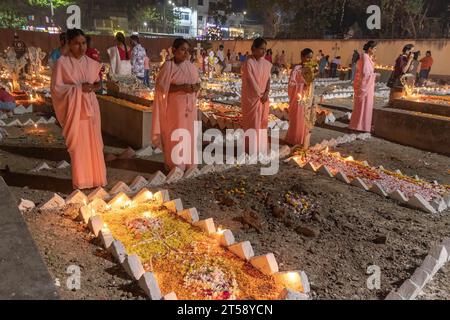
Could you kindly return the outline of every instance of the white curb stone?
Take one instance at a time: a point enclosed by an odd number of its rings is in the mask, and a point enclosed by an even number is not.
[[[124,183],[123,181],[120,181],[116,183],[110,191],[109,193],[112,195],[115,195],[121,192],[126,193],[131,193],[132,191],[129,186]]]
[[[43,163],[39,163],[35,168],[30,171],[32,172],[40,172],[42,170],[51,170],[51,167],[45,162],[41,162]]]
[[[447,205],[444,200],[445,199],[441,198],[439,199],[435,199],[429,203],[437,212],[442,212],[446,210],[447,209]]]
[[[309,162],[302,168],[313,172],[314,172],[318,171],[316,169],[311,162]]]
[[[61,197],[55,193],[52,197],[51,199],[50,199],[45,203],[38,208],[42,210],[56,209],[64,206],[65,204],[65,200]]]
[[[130,189],[134,191],[135,192],[141,189],[147,185],[148,183],[148,182],[145,178],[141,176],[137,176],[132,182],[130,185]]]
[[[130,199],[125,193],[121,192],[120,192],[114,196],[108,203],[108,204],[111,208],[112,209],[119,209],[123,208],[126,204],[126,203],[130,201]]]
[[[369,188],[363,180],[358,177],[357,177],[351,181],[351,185],[361,188],[367,191],[369,190]]]
[[[255,256],[254,252],[250,242],[248,241],[244,241],[230,246],[228,248],[232,253],[244,260],[248,261]]]
[[[200,175],[200,170],[195,166],[186,170],[186,172],[184,174],[184,178],[187,179],[194,178]]]
[[[233,234],[230,229],[226,229],[219,232],[217,232],[214,236],[219,242],[221,246],[227,247],[234,244],[235,242],[235,238]]]
[[[398,189],[389,194],[389,196],[390,198],[398,201],[402,203],[404,203],[408,201],[407,197],[403,194],[403,192]]]
[[[166,181],[166,183],[170,184],[173,183],[177,182],[182,179],[184,175],[184,171],[177,167],[176,167],[172,169],[167,176]]]
[[[308,295],[300,292],[298,292],[288,288],[284,288],[280,295],[278,299],[281,300],[309,300],[309,299]]]
[[[350,184],[350,180],[349,179],[345,174],[346,173],[344,173],[340,171],[339,170],[335,176],[336,179],[347,184]]]
[[[74,190],[66,199],[66,204],[85,204],[88,202],[88,198],[84,193],[79,190]]]
[[[125,261],[126,255],[125,247],[123,245],[119,240],[114,240],[108,250],[119,263],[121,264]]]
[[[178,211],[178,215],[184,219],[186,221],[192,224],[199,221],[199,216],[196,208],[189,208],[191,209],[186,209],[179,212]]]
[[[170,201],[170,196],[168,190],[164,190],[166,189],[158,191],[154,195],[154,199],[157,203],[162,204],[165,202]]]
[[[334,177],[330,170],[329,169],[326,165],[322,165],[324,166],[321,166],[319,170],[317,171],[323,175],[327,176],[331,178],[333,178]]]
[[[64,169],[70,167],[70,165],[67,161],[63,160],[64,161],[60,161],[56,166],[56,168],[60,169]]]
[[[273,253],[269,253],[267,254],[251,258],[250,262],[253,266],[264,274],[267,275],[272,275],[277,272],[279,271],[278,264]]]
[[[374,182],[372,186],[369,190],[372,192],[384,197],[387,197],[387,194],[385,190],[380,186],[378,182]]]
[[[180,198],[165,202],[164,205],[168,210],[175,213],[179,212],[183,210],[183,205],[181,200],[182,199],[178,199]]]
[[[100,231],[103,227],[103,222],[100,216],[98,215],[94,215],[96,216],[92,216],[89,218],[88,225],[89,229],[91,230],[96,237],[98,237]]]
[[[197,221],[199,222],[194,223],[194,225],[200,228],[209,235],[216,233],[216,228],[212,217],[207,219]]]
[[[428,282],[431,278],[430,274],[421,268],[417,268],[413,274],[410,279],[412,282],[418,286],[418,288],[423,289]]]
[[[109,197],[109,193],[105,191],[102,187],[97,187],[96,189],[91,192],[88,196],[88,200],[91,201],[95,199],[100,199],[104,200],[108,198]]]
[[[103,246],[106,250],[108,250],[110,246],[111,246],[115,239],[114,238],[110,232],[103,229],[99,231],[99,237]]]
[[[437,245],[433,246],[429,252],[429,255],[436,259],[439,265],[442,266],[448,261],[449,255],[445,246],[441,244],[442,245]]]
[[[420,292],[421,291],[419,287],[409,279],[407,279],[401,286],[397,291],[397,292],[403,299],[408,300],[414,300]]]
[[[148,157],[153,155],[153,148],[150,146],[143,148],[139,150],[136,152],[136,156],[141,157]]]
[[[166,182],[166,176],[160,171],[158,171],[155,173],[150,177],[148,185],[151,186],[156,186],[164,184],[165,180]]]
[[[136,203],[144,203],[152,200],[156,197],[146,188],[143,188],[133,197],[133,201]]]
[[[133,255],[128,255],[126,256],[124,261],[122,264],[123,267],[129,276],[134,280],[138,281],[142,276],[145,272],[141,262],[139,258],[136,254],[131,254]]]
[[[437,260],[433,257],[431,255],[427,255],[423,262],[422,263],[421,268],[425,271],[430,274],[431,277],[433,277],[437,272],[440,268],[441,266],[438,260]]]
[[[152,272],[145,272],[140,278],[138,282],[138,283],[140,287],[151,300],[159,300],[163,297],[162,296],[157,280]]]
[[[414,208],[418,208],[430,213],[434,214],[437,213],[435,209],[419,194],[415,194],[409,199],[408,204]]]

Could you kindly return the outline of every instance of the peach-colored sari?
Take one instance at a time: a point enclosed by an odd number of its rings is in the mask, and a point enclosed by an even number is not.
[[[200,82],[198,71],[195,65],[189,61],[185,61],[177,65],[172,59],[165,62],[159,72],[156,82],[154,106],[153,107],[152,132],[152,141],[153,145],[162,149],[164,153],[165,162],[169,168],[179,167],[183,170],[196,164],[197,138],[194,129],[194,123],[197,119],[197,93],[173,92],[169,94],[169,89],[171,84],[179,85],[184,84],[196,84]],[[178,129],[182,129],[185,133],[189,134],[189,141],[183,141],[178,137],[174,137],[174,141],[172,141],[171,135]],[[188,148],[179,149],[181,142],[190,144]]]
[[[86,56],[79,59],[69,56],[61,56],[56,63],[52,73],[51,90],[53,104],[57,119],[61,125],[71,159],[73,187],[83,189],[107,185],[106,172],[103,151],[103,144],[101,132],[101,122],[98,102],[95,93],[82,93],[82,83],[93,83],[98,81],[101,64]]]

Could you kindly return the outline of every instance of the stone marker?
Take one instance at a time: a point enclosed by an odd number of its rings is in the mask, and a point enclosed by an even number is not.
[[[103,221],[99,215],[95,215],[90,217],[88,223],[88,227],[93,233],[97,238],[98,236],[100,231],[103,227]]]
[[[177,167],[176,167],[172,169],[167,176],[166,180],[167,181],[165,182],[169,184],[177,182],[183,178],[184,174],[183,170]]]
[[[143,148],[137,151],[136,154],[137,157],[148,157],[153,155],[153,148],[150,146]]]
[[[445,246],[441,244],[442,245],[436,245],[431,248],[428,254],[437,260],[440,266],[442,266],[448,261],[449,255],[447,250]]]
[[[105,200],[106,199],[110,196],[108,192],[101,187],[97,187],[96,189],[91,192],[88,196],[88,200],[91,201],[98,198],[99,199]]]
[[[167,190],[164,189],[159,191],[154,194],[154,199],[157,203],[162,204],[165,202],[170,201],[170,196],[168,190]]]
[[[52,197],[51,199],[50,199],[45,203],[39,207],[40,210],[44,210],[55,209],[62,207],[65,205],[65,200],[61,197],[55,193]]]
[[[184,174],[184,178],[187,179],[193,178],[198,176],[199,174],[200,176],[200,170],[195,166],[186,170]]]
[[[87,204],[88,200],[88,198],[84,193],[79,190],[74,190],[66,199],[66,204]]]
[[[381,196],[387,197],[387,194],[378,182],[374,182],[372,186],[369,190],[374,193],[375,193]]]
[[[369,191],[370,188],[367,185],[361,178],[357,177],[356,178],[352,180],[353,181],[349,183],[353,186],[358,187],[367,191]]]
[[[309,300],[309,299],[308,295],[288,288],[284,288],[282,292],[280,294],[278,298],[280,300]]]
[[[115,239],[114,238],[110,232],[104,229],[101,229],[99,233],[99,237],[104,248],[107,249],[111,246]]]
[[[135,192],[136,192],[144,187],[148,184],[148,181],[143,177],[139,175],[140,176],[136,176],[133,181],[132,181],[130,185],[130,189]]]
[[[35,125],[35,123],[32,119],[28,119],[25,123],[22,124],[25,126],[31,126]]]
[[[93,209],[101,212],[107,210],[108,205],[107,204],[105,201],[99,198],[95,198],[95,199],[91,201],[88,205],[89,206]]]
[[[398,293],[393,290],[386,296],[385,300],[404,300]]]
[[[138,282],[138,283],[140,287],[150,299],[151,300],[159,300],[163,297],[162,296],[158,283],[153,273],[151,272],[145,272],[140,278]]]
[[[25,212],[33,209],[34,207],[35,209],[35,203],[29,200],[23,199],[22,198],[18,207],[21,212]]]
[[[250,242],[248,241],[244,241],[230,246],[227,248],[234,254],[242,259],[247,261],[254,257],[254,252]]]
[[[120,181],[116,183],[110,191],[109,193],[112,195],[113,195],[117,194],[121,192],[126,193],[132,193],[132,191],[129,186],[122,181]]]
[[[230,229],[225,229],[215,233],[214,236],[219,242],[220,245],[226,247],[227,247],[235,243],[235,239],[233,234]]]
[[[35,168],[30,171],[32,172],[40,172],[42,170],[51,170],[51,168],[46,162],[42,162],[38,164]]]
[[[407,279],[396,292],[405,300],[414,300],[420,292],[420,288],[414,283],[409,279]]]
[[[148,185],[151,186],[158,186],[164,184],[166,180],[166,176],[160,171],[158,171],[155,173],[150,177]]]
[[[437,213],[435,209],[431,206],[429,202],[424,199],[421,195],[416,193],[411,197],[407,203],[409,206],[423,210],[429,213],[433,213],[433,214]]]
[[[89,205],[85,205],[80,208],[79,219],[80,220],[84,222],[86,224],[88,223],[90,218],[94,215],[94,213],[93,209]]]
[[[435,199],[429,203],[437,212],[442,212],[446,210],[447,208],[448,207],[443,198],[439,198],[441,199]]]
[[[178,215],[188,222],[192,224],[199,221],[199,216],[196,208],[189,208],[191,209],[186,209],[179,212],[178,211]]]
[[[108,203],[108,204],[111,208],[112,209],[120,209],[126,206],[126,205],[130,200],[128,196],[124,193],[122,192],[120,192],[112,198]]]
[[[16,115],[22,115],[26,113],[26,108],[22,105],[19,106],[13,109],[13,114]]]
[[[332,178],[334,177],[330,170],[329,169],[326,165],[322,165],[318,171],[320,173],[325,176]]]
[[[419,268],[421,267],[417,268],[413,274],[410,279],[413,283],[417,285],[418,288],[423,289],[424,287],[428,282],[431,278],[430,274],[421,268]]]
[[[250,262],[253,266],[264,274],[267,275],[272,275],[277,272],[279,271],[278,264],[273,253],[269,253],[267,254],[251,258]]]
[[[339,170],[335,176],[336,179],[340,181],[345,183],[350,184],[350,180],[348,178],[345,174],[346,173],[344,173],[340,171]]]
[[[432,277],[436,274],[439,269],[440,269],[441,265],[438,260],[437,260],[433,257],[431,255],[427,255],[423,262],[422,263],[421,268],[428,273]]]
[[[170,293],[165,295],[163,299],[166,300],[178,300],[178,299],[175,293],[173,292]]]
[[[183,205],[181,199],[178,198],[173,200],[165,202],[163,205],[170,211],[176,213],[183,210]]]
[[[197,221],[199,222],[194,223],[194,225],[200,228],[209,235],[216,233],[216,230],[213,218],[210,218],[206,219]]]
[[[309,162],[302,168],[313,172],[316,172],[316,169],[311,162]]]
[[[138,281],[142,276],[145,272],[141,262],[139,258],[136,254],[131,254],[133,255],[128,255],[126,256],[124,261],[122,264],[123,267],[129,276],[134,280]]]
[[[125,248],[122,243],[118,240],[114,240],[108,250],[119,263],[122,264],[125,260],[127,254],[126,253]]]
[[[134,196],[133,201],[136,203],[143,203],[148,202],[154,200],[154,196],[147,188],[143,188]]]
[[[408,201],[407,197],[403,194],[403,192],[397,189],[389,194],[389,196],[390,198],[400,202],[403,203],[407,202]]]
[[[56,168],[61,169],[69,168],[70,166],[70,165],[67,161],[63,160],[64,161],[60,161],[56,166]]]

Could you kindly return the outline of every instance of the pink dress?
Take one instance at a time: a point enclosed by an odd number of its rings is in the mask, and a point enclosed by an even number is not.
[[[244,131],[251,129],[255,129],[256,131],[257,145],[250,145],[250,153],[259,152],[265,152],[267,149],[267,134],[269,111],[270,102],[268,101],[263,104],[261,98],[265,92],[268,81],[269,81],[272,64],[263,58],[257,60],[250,56],[242,65],[242,93],[241,97],[242,119],[242,127]]]
[[[155,97],[153,110],[152,129],[152,141],[153,145],[162,149],[164,153],[165,162],[170,169],[178,167],[183,170],[198,163],[197,156],[197,135],[202,133],[196,133],[194,129],[194,123],[197,119],[197,93],[174,92],[169,93],[170,84],[182,85],[180,84],[195,84],[200,83],[200,80],[197,68],[189,61],[185,61],[177,65],[174,61],[170,60],[165,62],[160,70],[156,80]],[[188,139],[182,139],[184,134],[189,134]]]
[[[350,121],[349,128],[354,130],[367,132],[371,132],[373,106],[374,102],[374,95],[376,74],[374,72],[374,63],[368,54],[364,53],[358,62],[354,82],[354,99],[353,110]]]
[[[56,63],[52,73],[51,90],[53,104],[57,118],[62,127],[71,160],[73,187],[80,189],[92,188],[107,185],[106,172],[103,151],[103,143],[101,131],[101,123],[99,107],[95,92],[87,93],[82,92],[82,83],[93,83],[99,81],[100,63],[86,56],[79,59],[69,56],[61,56]]]
[[[303,145],[305,141],[305,137],[309,134],[309,129],[305,122],[305,108],[303,104],[299,102],[299,95],[302,96],[307,93],[309,88],[304,79],[302,72],[302,66],[298,65],[292,70],[289,81],[288,88],[288,92],[290,101],[289,106],[289,126],[285,141],[292,145]]]

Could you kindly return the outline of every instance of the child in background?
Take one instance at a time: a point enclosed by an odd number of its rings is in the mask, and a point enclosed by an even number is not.
[[[150,67],[149,58],[147,54],[144,59],[144,83],[146,86],[150,86],[149,79],[150,71]],[[147,53],[147,49],[145,49],[146,53]]]
[[[14,97],[2,86],[0,86],[0,110],[4,112],[6,112],[10,115],[12,115],[12,111],[16,108],[16,103]]]

